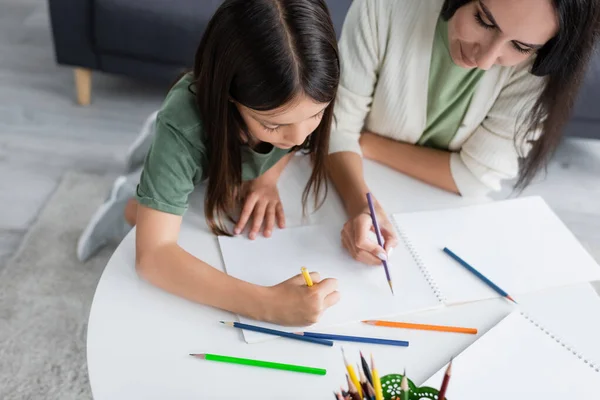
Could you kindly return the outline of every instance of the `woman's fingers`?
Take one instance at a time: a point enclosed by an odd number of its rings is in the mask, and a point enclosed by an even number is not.
[[[364,214],[358,217],[354,225],[354,242],[357,250],[361,250],[369,253],[381,260],[387,260],[387,256],[385,250],[375,242],[373,242],[369,237],[369,235],[372,225],[371,218]]]

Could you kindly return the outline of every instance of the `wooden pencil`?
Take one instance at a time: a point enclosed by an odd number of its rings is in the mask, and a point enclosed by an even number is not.
[[[362,353],[363,352],[360,352],[360,356],[361,360],[362,368],[366,378],[371,385],[373,384],[373,382],[371,372],[368,364]]]
[[[367,385],[368,400],[376,400],[376,397],[375,390],[373,386],[370,382],[367,381],[366,387]]]
[[[406,375],[406,370],[405,368],[403,375],[403,377],[401,381],[401,400],[409,400],[409,394],[410,394],[407,376]]]
[[[458,263],[478,278],[484,283],[500,295],[513,302],[516,304],[516,301],[506,292],[498,286],[476,269],[449,249],[446,247],[442,250],[452,258]]]
[[[448,332],[470,334],[476,334],[478,333],[477,329],[473,328],[467,328],[451,326],[434,325],[413,323],[401,322],[390,321],[374,320],[364,320],[363,323],[376,326],[411,329],[420,330],[424,330],[444,332]]]
[[[349,378],[357,389],[359,395],[362,400],[362,396],[363,398],[362,388],[360,387],[360,383],[352,365],[349,363],[346,357],[343,347],[341,349],[343,357],[344,363],[346,367],[349,377]]]
[[[361,396],[359,394],[358,389],[354,383],[352,381],[348,374],[346,374],[347,381],[349,389],[349,393],[352,399],[353,400],[363,400]]]
[[[371,218],[374,229],[379,246],[383,249],[384,248],[384,244],[381,232],[378,223],[374,207],[374,205],[371,193],[367,193],[367,200]],[[387,261],[382,260],[382,262],[386,276],[392,295],[394,295],[394,291]]]
[[[362,388],[363,398],[367,397],[368,392],[366,384],[367,384],[367,380],[363,371],[359,364],[357,364],[357,370],[359,371],[359,375],[361,387]]]
[[[333,346],[333,342],[329,340],[317,338],[301,336],[293,333],[271,329],[253,325],[243,323],[235,322],[231,322],[219,321],[224,325],[237,328],[273,335],[287,338],[326,346]]]
[[[444,375],[443,381],[438,395],[438,400],[444,400],[447,389],[451,375],[452,360],[451,360],[448,366]]]
[[[375,391],[376,399],[377,400],[384,400],[383,397],[383,392],[381,383],[378,372],[375,365],[373,356],[371,353],[371,371],[373,379],[373,386]]]

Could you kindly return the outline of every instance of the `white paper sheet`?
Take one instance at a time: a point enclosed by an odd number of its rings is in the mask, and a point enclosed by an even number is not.
[[[551,400],[596,398],[600,379],[600,372],[574,354],[522,315],[516,310],[488,332],[454,359],[446,398],[463,400],[478,399],[494,400],[517,399],[540,399]],[[421,386],[440,387],[446,368],[445,366]]]
[[[398,229],[405,233],[447,300],[447,304],[452,304],[498,297],[494,291],[442,251],[447,247],[512,296],[572,284],[600,280],[600,267],[566,227],[541,198],[536,197],[518,199],[447,210],[401,214],[395,214],[393,218]]]
[[[389,267],[394,286],[395,296],[391,294],[383,267],[366,266],[353,260],[341,246],[339,227],[323,226],[307,226],[280,230],[275,230],[271,238],[266,239],[261,237],[253,241],[241,236],[233,238],[218,237],[227,273],[240,279],[256,284],[268,286],[275,285],[300,273],[302,265],[310,271],[317,271],[323,278],[336,278],[339,282],[340,302],[325,312],[321,318],[320,322],[309,329],[301,327],[284,328],[240,317],[241,322],[294,332],[305,330],[321,330],[329,326],[435,308],[441,305],[431,288],[408,252],[399,245],[390,258]],[[248,343],[269,339],[274,337],[244,330],[244,337]]]

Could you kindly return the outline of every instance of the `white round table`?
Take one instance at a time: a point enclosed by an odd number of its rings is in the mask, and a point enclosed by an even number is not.
[[[87,341],[87,358],[91,386],[95,400],[168,399],[248,399],[260,398],[313,399],[331,399],[332,392],[346,382],[339,344],[331,348],[282,339],[246,345],[239,330],[224,327],[219,320],[236,320],[231,313],[187,301],[162,291],[139,278],[135,270],[135,229],[122,242],[109,261],[97,287],[90,314]],[[433,332],[390,329],[385,331],[385,337],[410,340],[410,348],[399,348],[371,345],[342,344],[352,362],[359,362],[358,349],[374,355],[381,375],[400,372],[406,367],[413,382],[420,384],[456,354],[475,340],[476,336]],[[423,184],[374,163],[365,162],[365,174],[371,189],[389,213],[404,212],[465,205],[488,200],[467,200]],[[284,172],[279,185],[289,227],[300,224],[325,223],[342,224],[345,218],[339,199],[331,186],[326,204],[306,220],[302,220],[300,197],[308,176],[309,166],[305,157],[296,157]],[[510,311],[510,304],[497,299],[406,316],[402,320],[478,327],[481,335]],[[179,242],[182,247],[216,268],[223,269],[217,239],[207,229],[202,212],[202,189],[192,197],[190,210],[184,219]],[[327,376],[316,376],[203,361],[190,357],[189,353],[205,352],[326,368]],[[328,331],[350,334],[383,336],[382,328],[351,324]]]

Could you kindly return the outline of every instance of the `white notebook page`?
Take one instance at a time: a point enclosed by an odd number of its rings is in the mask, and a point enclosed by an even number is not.
[[[540,197],[529,197],[520,199],[446,210],[401,214],[395,214],[393,218],[398,230],[404,233],[450,304],[492,298],[500,296],[441,250],[447,247],[512,296],[561,286],[600,279],[600,267],[566,227]]]
[[[545,333],[516,311],[512,313],[454,359],[451,378],[446,396],[449,400],[456,399],[464,400],[477,399],[495,400],[516,399],[534,399],[554,400],[596,398],[598,391],[599,373]],[[439,389],[446,369],[445,366],[422,385]]]
[[[240,317],[241,322],[294,332],[302,330],[316,330],[335,325],[429,309],[441,306],[440,302],[410,255],[406,250],[399,248],[393,253],[388,264],[396,295],[391,294],[383,267],[366,266],[353,260],[343,248],[341,244],[339,227],[320,225],[275,230],[271,238],[259,238],[253,241],[243,237],[218,237],[226,271],[230,275],[252,283],[268,286],[275,285],[300,273],[302,265],[310,271],[317,271],[322,278],[336,278],[339,282],[340,302],[325,312],[318,323],[309,329],[300,327],[285,328]],[[248,343],[275,338],[274,337],[244,330],[244,337]]]

